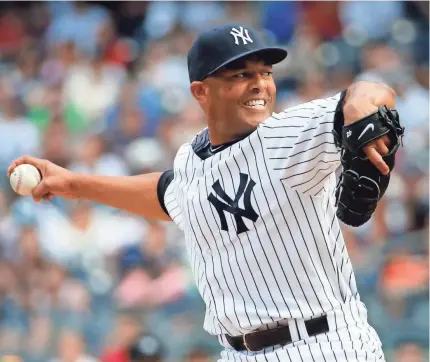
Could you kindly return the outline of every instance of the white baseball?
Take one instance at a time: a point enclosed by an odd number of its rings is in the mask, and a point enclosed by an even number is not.
[[[28,164],[23,164],[16,167],[11,174],[10,179],[10,183],[13,190],[18,194],[22,196],[27,196],[31,195],[34,188],[39,184],[41,180],[41,176],[39,170],[35,166]]]

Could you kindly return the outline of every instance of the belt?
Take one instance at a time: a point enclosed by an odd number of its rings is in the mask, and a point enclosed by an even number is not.
[[[225,335],[226,339],[235,351],[242,351],[246,350],[252,352],[260,351],[266,348],[278,345],[285,345],[292,342],[292,339],[289,326],[280,326],[269,330],[253,332],[239,336],[235,336]],[[327,318],[326,315],[305,321],[305,326],[309,336],[314,336],[323,333],[327,333],[329,329]]]

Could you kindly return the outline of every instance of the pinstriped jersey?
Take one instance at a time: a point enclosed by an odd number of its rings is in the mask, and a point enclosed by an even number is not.
[[[248,332],[264,324],[287,318],[306,318],[320,315],[351,299],[359,299],[351,264],[336,215],[334,196],[336,181],[335,171],[340,164],[340,156],[332,134],[335,110],[340,98],[339,94],[330,98],[317,100],[275,113],[248,136],[215,152],[210,158],[199,157],[197,150],[209,142],[207,129],[203,131],[190,143],[185,144],[179,149],[174,161],[174,177],[164,193],[164,205],[173,220],[184,233],[189,261],[199,291],[206,304],[205,328],[209,333],[237,335]]]

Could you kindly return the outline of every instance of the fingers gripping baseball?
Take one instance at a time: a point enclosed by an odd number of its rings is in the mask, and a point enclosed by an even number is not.
[[[22,157],[17,159],[12,162],[9,167],[7,173],[10,178],[11,174],[16,167],[23,164],[29,164],[35,166],[40,172],[43,178],[44,175],[46,166],[45,166],[48,161],[40,159],[30,156],[24,156]]]
[[[52,181],[48,176],[47,178],[43,179],[42,180],[39,184],[33,191],[32,195],[35,202],[38,202],[43,199],[47,199],[48,195],[53,193],[50,192],[51,188]]]
[[[29,164],[35,166],[40,172],[42,179],[40,183],[32,190],[32,194],[34,201],[38,202],[41,200],[50,200],[57,195],[66,198],[71,199],[78,198],[78,195],[73,190],[73,181],[75,174],[47,160],[40,159],[29,156],[24,156],[12,162],[8,170],[8,175],[10,176],[16,167],[25,164]]]

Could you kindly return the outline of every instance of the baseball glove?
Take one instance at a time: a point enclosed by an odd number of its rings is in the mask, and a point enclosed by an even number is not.
[[[383,196],[389,184],[390,176],[395,164],[395,155],[402,141],[404,129],[400,124],[399,116],[396,110],[380,106],[376,112],[349,125],[336,127],[336,123],[343,125],[343,112],[336,112],[335,119],[335,126],[333,132],[337,147],[341,149],[341,156],[342,172],[335,193],[337,209],[337,217],[346,224],[356,227],[364,224],[370,219],[376,208],[378,202]],[[383,157],[391,172],[384,176],[368,159],[362,148],[372,141],[385,135],[389,136],[390,142],[389,153]]]

